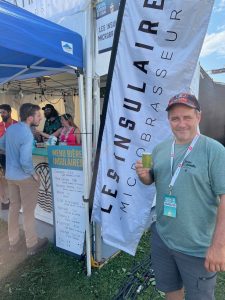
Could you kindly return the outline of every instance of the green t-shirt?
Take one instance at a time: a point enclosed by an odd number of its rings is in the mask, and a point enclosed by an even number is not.
[[[153,169],[157,194],[156,205],[157,222],[156,224],[159,235],[169,248],[190,255],[198,257],[205,257],[206,252],[211,243],[216,221],[217,210],[219,203],[218,195],[225,194],[225,149],[221,144],[214,140],[205,136],[201,135],[190,154],[186,158],[182,168],[173,188],[172,195],[176,196],[177,206],[177,216],[174,218],[163,216],[164,195],[169,193],[169,184],[171,180],[170,160],[171,148],[173,140],[168,140],[156,146],[152,153],[153,161]],[[182,145],[175,144],[175,153],[173,169],[173,174],[179,164],[182,160],[190,144]]]
[[[50,135],[57,131],[58,129],[62,127],[61,120],[59,116],[57,116],[52,122],[50,119],[46,119],[44,126],[43,132],[48,134]]]

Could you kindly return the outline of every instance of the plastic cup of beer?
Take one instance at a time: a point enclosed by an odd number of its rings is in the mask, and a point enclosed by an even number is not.
[[[142,162],[143,168],[145,168],[150,169],[152,166],[152,157],[151,153],[146,153],[146,152],[142,154]]]

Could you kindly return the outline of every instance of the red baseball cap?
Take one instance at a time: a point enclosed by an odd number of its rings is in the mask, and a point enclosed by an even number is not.
[[[187,106],[191,108],[198,109],[196,110],[201,111],[200,106],[200,105],[197,99],[194,95],[186,93],[180,93],[172,97],[169,101],[168,105],[166,109],[166,111],[169,111],[171,107],[177,104],[182,104]]]

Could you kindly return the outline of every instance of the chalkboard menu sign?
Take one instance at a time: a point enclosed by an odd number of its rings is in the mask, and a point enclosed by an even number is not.
[[[82,158],[82,151],[81,147],[61,146],[48,146],[48,155],[49,165],[51,172],[51,180],[53,200],[54,214],[55,242],[55,246],[67,252],[79,255],[83,253],[84,240],[85,234],[85,210],[82,198],[83,194],[83,181]]]

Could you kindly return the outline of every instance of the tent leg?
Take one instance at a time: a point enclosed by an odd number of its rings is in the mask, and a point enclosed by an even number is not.
[[[94,78],[93,101],[94,99],[94,146],[96,152],[100,125],[100,80],[99,76],[96,75]],[[102,258],[102,248],[101,231],[101,227],[99,224],[95,223],[95,259],[97,262],[101,262]]]
[[[93,104],[92,97],[92,91],[93,69],[93,31],[92,23],[93,17],[93,10],[92,3],[89,3],[89,5],[87,11],[87,22],[86,43],[86,53],[85,57],[86,61],[86,74],[85,79],[86,85],[85,96],[86,104],[86,108],[85,112],[86,114],[87,138],[87,142],[88,168],[89,183],[91,187],[92,171],[92,126],[93,122],[92,113],[92,108]]]
[[[90,232],[89,211],[89,190],[90,192],[89,186],[90,186],[88,170],[88,160],[87,145],[87,141],[86,128],[85,107],[84,92],[83,79],[83,75],[80,75],[78,79],[79,81],[79,86],[80,104],[81,126],[81,132],[85,134],[83,135],[82,136],[82,153],[83,163],[84,185],[84,199],[85,211],[86,233],[86,254],[87,272],[87,276],[91,276],[91,247]]]
[[[100,77],[97,75],[96,70],[96,63],[97,59],[98,47],[97,37],[95,34],[93,37],[93,47],[94,49],[93,54],[94,52],[93,61],[93,72],[94,76],[93,89],[94,115],[93,113],[94,118],[94,122],[93,123],[94,127],[93,138],[94,150],[94,154],[96,154],[98,140],[100,124],[101,107],[100,106]],[[94,250],[95,248],[95,260],[100,263],[102,260],[102,246],[101,229],[101,225],[96,223],[94,223],[95,241]],[[96,25],[96,17],[91,20],[93,21],[92,26],[93,28],[97,28]],[[96,8],[93,9],[95,9],[94,14],[95,17],[96,15]]]
[[[95,75],[94,80],[93,96],[94,106],[94,147],[96,151],[98,140],[99,131],[100,125],[100,113],[101,115],[100,108],[100,80],[99,76]]]

